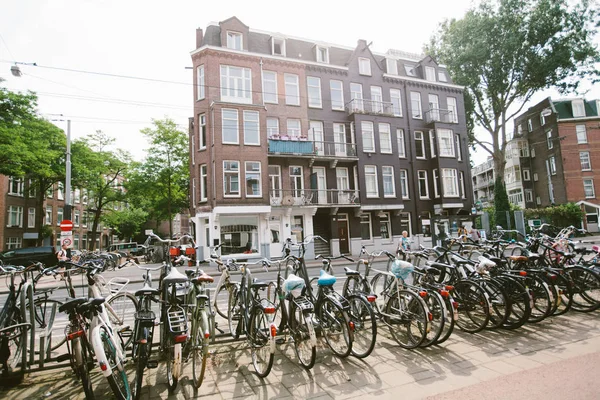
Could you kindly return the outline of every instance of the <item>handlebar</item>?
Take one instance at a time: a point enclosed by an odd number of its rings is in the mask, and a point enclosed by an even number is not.
[[[317,255],[315,258],[316,259],[323,259],[324,261],[331,262],[332,260],[343,259],[341,258],[348,260],[346,261],[355,262],[355,260],[345,255],[341,255],[336,257],[330,256]]]
[[[192,242],[194,249],[196,246],[196,244],[193,237],[191,235],[185,234],[176,239],[163,239],[154,233],[150,233],[148,236],[157,240],[161,242],[162,243],[168,244],[170,245],[179,242],[184,239],[188,239]]]

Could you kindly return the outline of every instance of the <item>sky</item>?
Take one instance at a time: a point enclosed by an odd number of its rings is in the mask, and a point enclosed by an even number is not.
[[[347,1],[318,1],[308,0],[300,2],[230,0],[225,3],[208,1],[102,0],[22,0],[3,3],[0,15],[0,77],[5,79],[4,86],[13,91],[31,90],[39,93],[38,112],[66,131],[67,119],[71,120],[71,135],[74,140],[100,130],[115,138],[117,146],[129,151],[135,159],[142,160],[147,143],[140,130],[152,126],[152,119],[172,118],[187,133],[188,117],[193,116],[193,84],[190,52],[195,49],[195,30],[199,27],[203,29],[212,21],[222,21],[234,15],[251,28],[353,47],[360,38],[371,42],[374,51],[383,53],[391,48],[419,53],[444,18],[461,18],[471,5],[471,0],[422,0],[418,2],[370,0],[367,7],[353,6]],[[24,75],[18,78],[11,75],[10,66],[15,62],[35,63],[39,66],[18,65]],[[554,91],[537,93],[530,105],[548,96],[559,97]],[[476,164],[485,160],[486,152],[480,151],[471,155]],[[590,99],[600,98],[600,87],[596,86],[586,96]],[[100,75],[94,73],[128,76],[137,79]],[[89,73],[73,72],[66,69],[93,72]]]

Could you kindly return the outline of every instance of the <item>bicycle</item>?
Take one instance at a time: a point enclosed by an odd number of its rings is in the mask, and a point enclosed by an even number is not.
[[[224,262],[222,261],[220,256],[215,252],[222,246],[222,244],[215,246],[209,258],[216,263],[218,269],[221,274],[217,283],[215,290],[215,294],[212,305],[216,312],[222,317],[226,319],[228,318],[227,311],[223,312],[218,303],[223,303],[228,304],[229,299],[234,291],[239,289],[239,282],[232,282],[231,277],[231,271],[237,271],[237,267],[235,263],[235,259],[228,259]],[[225,295],[227,295],[227,300],[225,300]]]

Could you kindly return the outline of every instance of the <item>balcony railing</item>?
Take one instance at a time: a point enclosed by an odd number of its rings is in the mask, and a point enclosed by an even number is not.
[[[303,189],[299,190],[270,190],[270,202],[271,206],[276,207],[325,206],[339,206],[344,205],[348,206],[360,204],[359,199],[359,190],[349,190],[327,189],[320,190],[316,189]]]
[[[486,171],[494,168],[494,164],[493,160],[489,160],[484,163],[477,166],[473,169],[473,175],[476,175],[484,171]]]
[[[494,180],[490,180],[484,180],[476,182],[474,186],[474,189],[478,189],[493,185],[495,184]]]
[[[293,139],[277,137],[271,137],[269,140],[269,154],[299,155],[307,155],[329,157],[357,157],[356,144],[350,143],[335,142],[315,141],[311,141],[303,139]]]
[[[447,110],[436,108],[430,110],[425,112],[425,119],[427,123],[439,122],[446,123],[458,123],[458,119],[456,114],[451,110]]]
[[[383,102],[360,99],[354,99],[349,102],[345,104],[345,109],[349,114],[358,113],[373,114],[377,114],[393,116],[401,116],[401,111],[399,107],[395,106],[390,102]]]

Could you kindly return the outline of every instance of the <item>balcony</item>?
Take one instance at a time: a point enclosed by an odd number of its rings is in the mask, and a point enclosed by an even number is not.
[[[398,107],[394,107],[393,103],[389,102],[382,102],[360,99],[354,99],[344,105],[347,113],[350,114],[358,113],[361,114],[370,114],[392,116],[401,116],[401,111]]]
[[[356,144],[352,143],[337,142],[315,141],[299,138],[292,138],[276,136],[269,137],[269,156],[278,157],[287,157],[292,156],[300,158],[310,158],[310,166],[312,166],[316,160],[328,160],[332,162],[331,167],[334,168],[339,160],[351,161],[358,160]]]
[[[320,190],[316,189],[306,189],[302,190],[270,190],[270,205],[273,207],[329,207],[352,206],[360,206],[359,194],[359,190],[349,190],[327,189]]]
[[[448,110],[435,108],[425,112],[425,121],[429,124],[437,122],[445,123],[450,124],[454,124],[458,123],[458,119],[456,113],[452,110]]]

